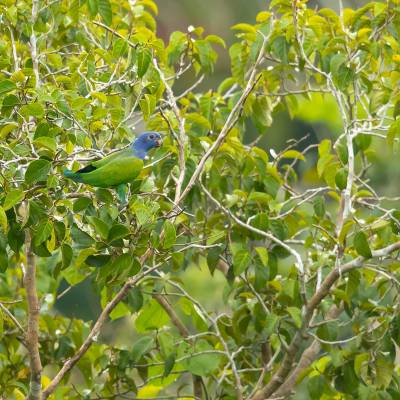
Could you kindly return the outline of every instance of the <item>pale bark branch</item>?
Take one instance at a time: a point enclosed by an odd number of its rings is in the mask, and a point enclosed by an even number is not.
[[[105,307],[84,342],[75,354],[65,362],[63,366],[43,392],[43,399],[47,399],[54,391],[64,377],[84,355],[93,343],[97,341],[100,331],[108,319],[111,312],[128,293],[130,289],[134,286],[146,276],[161,266],[158,264],[137,275],[128,279],[128,280],[113,298]]]
[[[161,80],[164,84],[167,96],[168,103],[172,110],[178,122],[179,128],[179,135],[175,138],[177,139],[178,151],[179,176],[176,183],[175,198],[176,203],[179,199],[181,194],[182,186],[184,181],[186,169],[185,150],[187,139],[185,128],[185,120],[182,116],[172,89],[167,80],[163,72],[159,67],[156,58],[153,59],[153,64],[155,68],[159,74]]]
[[[229,133],[235,125],[240,116],[242,110],[247,99],[256,85],[260,77],[257,77],[257,70],[263,59],[266,44],[269,39],[269,36],[264,36],[262,45],[256,61],[253,66],[250,73],[247,84],[242,94],[237,102],[232,109],[223,126],[217,138],[199,161],[198,164],[187,185],[182,192],[181,196],[175,201],[178,203],[184,199],[196,183],[202,172],[207,161],[218,149],[223,143]],[[273,30],[271,26],[271,33]],[[262,34],[260,31],[258,34]]]
[[[26,265],[24,277],[24,284],[26,292],[26,296],[28,309],[28,321],[25,341],[28,352],[30,364],[31,374],[29,388],[28,400],[41,400],[42,396],[41,379],[42,368],[39,350],[39,312],[40,308],[37,294],[36,283],[36,271],[35,258],[32,249],[31,238],[29,230],[26,230],[25,239]]]
[[[26,332],[25,331],[19,322],[11,312],[4,306],[3,302],[0,302],[0,308],[12,321],[15,325],[20,331],[24,336],[25,339]]]
[[[317,340],[313,340],[310,346],[306,348],[301,357],[294,370],[290,374],[282,385],[274,394],[273,398],[287,398],[292,392],[297,383],[299,378],[304,371],[312,364],[317,357],[320,352],[321,348],[321,343]],[[327,314],[327,317],[325,321],[336,319],[343,309],[334,305],[333,305]]]
[[[38,56],[37,45],[37,38],[34,30],[34,26],[37,18],[39,6],[39,0],[32,0],[31,18],[31,22],[32,26],[31,28],[30,45],[31,49],[32,67],[34,72],[35,78],[35,86],[37,90],[40,86],[40,81]]]
[[[362,267],[366,258],[360,256],[345,264],[336,266],[326,277],[319,288],[309,301],[306,307],[306,311],[303,319],[301,328],[297,331],[288,348],[279,368],[273,375],[268,384],[256,393],[250,400],[262,400],[271,396],[279,389],[292,371],[295,358],[303,340],[307,335],[307,330],[312,319],[314,312],[323,300],[329,293],[331,289],[338,279],[344,274],[354,269]],[[396,242],[386,247],[378,250],[372,251],[372,257],[375,258],[387,256],[393,252],[400,249],[400,242]]]
[[[9,26],[8,28],[10,33],[10,37],[12,49],[13,58],[14,62],[14,70],[17,71],[19,70],[19,66],[18,57],[17,53],[15,40],[14,37],[13,28]]]

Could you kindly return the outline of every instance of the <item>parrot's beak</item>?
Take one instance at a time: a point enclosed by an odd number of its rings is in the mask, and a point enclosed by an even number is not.
[[[161,147],[162,143],[162,139],[161,138],[155,141],[156,147]]]

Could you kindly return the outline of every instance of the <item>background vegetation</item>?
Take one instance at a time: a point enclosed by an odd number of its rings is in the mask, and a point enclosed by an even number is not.
[[[0,395],[7,399],[180,399],[252,399],[277,398],[348,399],[396,399],[399,392],[398,347],[400,339],[398,308],[399,273],[398,148],[399,134],[400,1],[371,2],[327,4],[300,0],[273,0],[267,8],[265,3],[128,0],[94,0],[0,1],[0,336]],[[79,166],[130,143],[137,132],[148,129],[164,133],[164,146],[151,154],[139,179],[130,184],[129,205],[119,204],[114,190],[92,188],[63,179],[62,168]]]

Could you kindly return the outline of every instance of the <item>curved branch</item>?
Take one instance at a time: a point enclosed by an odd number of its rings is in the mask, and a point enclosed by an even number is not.
[[[123,299],[128,293],[130,289],[146,276],[161,266],[158,264],[137,275],[128,279],[128,280],[109,303],[105,307],[84,342],[75,354],[65,362],[63,366],[43,392],[43,400],[47,399],[54,391],[64,377],[84,355],[90,347],[97,339],[101,329],[107,320],[110,314],[113,310]]]
[[[302,342],[307,334],[307,330],[315,310],[329,293],[332,287],[342,275],[354,269],[361,268],[366,258],[360,256],[345,264],[337,266],[330,272],[322,283],[320,287],[307,304],[301,327],[296,333],[289,346],[281,365],[272,377],[268,384],[256,393],[250,400],[262,400],[271,396],[280,388],[285,380],[289,375],[292,369],[293,363]],[[375,258],[387,256],[393,252],[400,249],[400,241],[378,250],[372,251],[372,257]]]

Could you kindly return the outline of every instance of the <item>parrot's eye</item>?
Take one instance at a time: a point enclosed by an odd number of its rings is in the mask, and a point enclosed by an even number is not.
[[[154,140],[155,136],[152,134],[148,136],[150,137],[149,138],[152,140]]]

